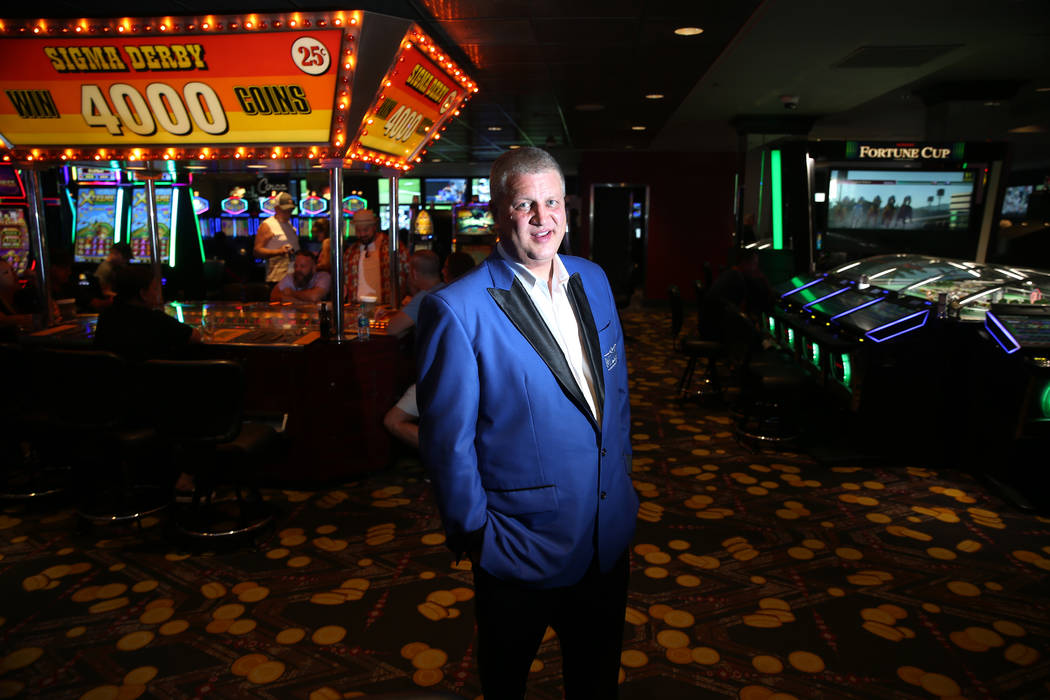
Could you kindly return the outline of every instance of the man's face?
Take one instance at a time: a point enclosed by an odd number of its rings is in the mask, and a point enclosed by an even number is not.
[[[315,263],[310,257],[302,255],[297,255],[294,260],[293,267],[293,279],[297,287],[303,287],[311,278],[315,271]]]
[[[375,215],[370,212],[364,210],[355,214],[353,221],[355,233],[363,247],[369,245],[375,239],[378,227]]]
[[[493,213],[500,239],[508,254],[534,272],[545,273],[561,244],[565,231],[564,190],[561,179],[556,171],[551,170],[539,173],[515,175],[509,179],[505,195],[496,203]]]

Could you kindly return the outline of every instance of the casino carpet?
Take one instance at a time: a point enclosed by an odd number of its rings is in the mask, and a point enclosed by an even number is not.
[[[924,468],[823,467],[801,454],[753,452],[733,441],[730,414],[724,409],[668,402],[682,361],[669,355],[661,312],[631,310],[626,317],[634,404],[635,480],[643,501],[634,552],[620,696],[626,700],[731,697],[753,700],[800,698],[1044,698],[1050,696],[1050,519],[1015,513],[968,475]],[[267,491],[268,499],[282,511],[276,529],[253,545],[228,552],[186,552],[164,537],[163,524],[150,520],[143,533],[78,529],[71,510],[4,510],[0,524],[0,697],[86,698],[291,698],[318,700],[428,688],[476,698],[480,693],[474,662],[471,572],[451,565],[429,489],[417,469],[403,465],[364,480],[319,492]],[[557,640],[549,637],[542,645],[530,675],[529,698],[561,698]]]

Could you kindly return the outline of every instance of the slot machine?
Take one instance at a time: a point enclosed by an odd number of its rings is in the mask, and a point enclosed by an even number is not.
[[[454,227],[453,250],[469,254],[478,263],[482,262],[492,251],[498,239],[495,230],[495,222],[487,204],[470,204],[455,208],[454,214]]]
[[[27,205],[25,190],[18,171],[12,165],[2,165],[0,169],[0,258],[5,258],[12,264],[19,275],[23,275],[30,267],[30,240],[27,219]]]
[[[106,257],[111,246],[121,240],[126,212],[125,189],[122,185],[122,171],[113,169],[73,166],[68,170],[69,180],[66,187],[66,191],[73,217],[73,228],[72,232],[74,259],[78,263],[101,263]]]

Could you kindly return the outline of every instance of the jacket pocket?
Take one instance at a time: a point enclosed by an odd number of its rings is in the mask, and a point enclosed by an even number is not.
[[[486,489],[488,509],[508,515],[523,515],[553,511],[557,509],[556,487],[551,484],[542,486],[514,489]]]

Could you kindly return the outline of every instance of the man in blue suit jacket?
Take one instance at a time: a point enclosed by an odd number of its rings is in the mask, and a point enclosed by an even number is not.
[[[609,283],[599,267],[583,259],[558,255],[566,224],[564,176],[556,162],[542,149],[524,148],[507,152],[493,164],[491,176],[492,210],[501,241],[495,252],[476,269],[422,301],[418,325],[418,390],[421,453],[432,478],[449,545],[458,557],[467,554],[473,563],[481,683],[486,699],[523,698],[529,668],[548,625],[558,634],[563,656],[563,680],[567,698],[610,698],[616,696],[629,567],[628,552],[639,502],[632,486],[628,382],[622,332]]]

